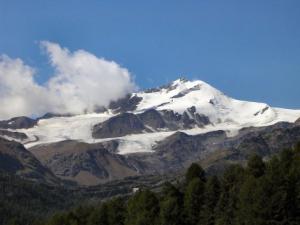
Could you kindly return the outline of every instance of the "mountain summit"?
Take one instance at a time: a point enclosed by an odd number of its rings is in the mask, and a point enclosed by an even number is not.
[[[87,143],[102,142],[108,138],[112,139],[116,139],[120,142],[119,149],[119,153],[124,154],[142,151],[152,151],[151,147],[155,141],[161,140],[179,130],[191,134],[197,134],[215,130],[225,130],[232,133],[244,127],[254,126],[254,127],[271,125],[281,121],[290,122],[295,122],[300,116],[300,110],[291,110],[271,107],[267,104],[237,100],[229,97],[220,91],[201,80],[190,81],[185,79],[177,79],[168,85],[130,94],[124,98],[110,104],[109,108],[103,108],[97,113],[78,115],[63,115],[47,117],[43,117],[32,123],[32,127],[11,127],[13,120],[5,121],[1,121],[0,125],[4,128],[10,127],[14,128],[15,132],[27,134],[25,135],[29,138],[20,140],[24,144],[29,147],[41,144],[69,140],[79,140]]]
[[[160,111],[163,110],[171,110],[180,114],[186,113],[188,108],[195,107],[195,111],[208,117],[213,124],[226,123],[236,123],[244,126],[257,124],[255,125],[265,124],[275,120],[283,120],[287,119],[284,114],[280,109],[275,109],[264,103],[249,102],[236,100],[226,96],[220,91],[200,80],[192,81],[177,79],[168,86],[149,93],[145,92],[133,94],[142,99],[137,106],[137,112],[143,111],[152,108]]]

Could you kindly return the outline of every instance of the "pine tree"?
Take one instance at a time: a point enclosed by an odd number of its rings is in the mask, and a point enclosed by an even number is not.
[[[186,182],[187,184],[193,180],[194,178],[198,178],[203,182],[207,181],[206,180],[205,172],[201,166],[195,163],[193,163],[188,169],[186,173]]]
[[[182,195],[178,189],[171,184],[170,183],[166,183],[163,188],[163,197],[161,201],[160,208],[160,224],[163,225],[181,225],[183,224],[182,213],[182,206],[183,208],[182,201]]]
[[[195,178],[191,181],[190,181],[185,191],[184,202],[184,209],[186,218],[186,222],[190,225],[195,225],[199,222],[201,208],[204,203],[204,189],[205,183],[201,180],[199,178]]]
[[[281,169],[286,173],[287,173],[290,167],[290,166],[292,163],[294,155],[294,151],[291,149],[286,149],[282,151],[281,151],[279,155],[279,156],[281,163]]]
[[[245,181],[241,187],[239,194],[238,204],[237,209],[237,219],[236,217],[237,224],[244,225],[250,225],[254,224],[259,225],[264,225],[266,221],[266,217],[268,197],[266,192],[266,188],[265,184],[266,184],[263,177],[258,179],[253,176],[248,176]]]
[[[207,225],[213,225],[215,222],[215,211],[220,195],[220,183],[217,177],[215,176],[211,176],[213,177],[209,177],[205,186],[204,199],[205,197],[204,204],[204,205],[200,214],[200,224]]]
[[[249,173],[255,177],[262,177],[260,176],[264,175],[265,169],[265,164],[260,156],[256,155],[252,155],[248,161],[247,166],[247,170],[248,168]]]
[[[300,153],[300,142],[299,142],[295,145],[294,150],[294,151],[297,155],[298,154]]]
[[[292,224],[293,221],[296,224],[300,222],[300,214],[299,216],[300,208],[300,152],[297,152],[297,149],[291,149],[281,152],[280,157],[281,163],[285,172],[283,188],[285,192],[285,196],[284,209],[283,213],[285,218],[284,221],[288,221]]]
[[[106,203],[103,203],[102,205],[94,210],[89,217],[88,220],[87,224],[90,225],[109,225],[108,218],[108,207]]]
[[[245,178],[245,170],[239,165],[231,165],[224,173],[221,185],[221,192],[219,201],[217,206],[216,213],[216,224],[219,225],[224,225],[222,224],[230,225],[234,224],[236,213],[238,197],[240,187],[243,182]]]
[[[182,209],[179,200],[175,197],[167,197],[161,202],[160,211],[160,224],[163,225],[182,225],[182,221],[181,217]]]
[[[159,202],[155,194],[148,190],[144,190],[137,193],[129,200],[127,207],[127,216],[125,222],[126,225],[154,225],[158,223],[159,207]]]
[[[108,224],[111,225],[123,225],[125,221],[125,216],[126,212],[123,199],[118,198],[117,198],[110,200],[107,204],[107,208]]]
[[[169,182],[165,182],[167,183],[164,183],[162,190],[162,195],[165,197],[182,197],[182,195],[180,191],[172,184]]]

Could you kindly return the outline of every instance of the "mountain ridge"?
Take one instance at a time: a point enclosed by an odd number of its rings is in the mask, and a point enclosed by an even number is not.
[[[179,79],[167,85],[157,88],[130,94],[119,100],[111,103],[108,108],[99,108],[97,112],[78,115],[48,113],[34,120],[26,117],[20,117],[0,122],[0,136],[23,143],[28,150],[48,169],[58,177],[68,181],[74,181],[81,185],[94,185],[117,179],[122,179],[129,176],[160,174],[179,171],[185,168],[194,161],[202,161],[210,171],[217,171],[226,166],[228,162],[234,161],[242,163],[250,153],[258,151],[264,157],[277,152],[276,146],[291,146],[300,140],[300,110],[294,110],[274,108],[264,103],[242,101],[231,98],[203,81],[191,81]],[[270,135],[286,137],[287,141],[270,139]],[[212,160],[216,158],[215,153],[220,157],[218,163]]]
[[[191,81],[179,79],[168,85],[148,91],[142,91],[128,95],[124,98],[110,104],[111,108],[104,109],[100,112],[80,115],[60,115],[50,114],[47,116],[39,118],[34,126],[27,129],[23,127],[14,131],[26,134],[29,139],[21,141],[29,148],[38,144],[43,144],[70,139],[82,141],[89,143],[102,142],[102,139],[114,138],[136,134],[153,133],[153,131],[163,133],[178,130],[197,133],[201,133],[206,130],[231,128],[238,130],[244,127],[255,126],[262,126],[271,125],[281,121],[294,122],[300,117],[300,110],[291,110],[278,108],[274,108],[264,103],[249,102],[232,99],[203,81]],[[145,113],[153,110],[148,122],[153,116],[156,124],[142,123],[138,131],[133,130],[129,132],[128,127],[124,134],[115,135],[105,134],[97,136],[97,132],[93,132],[93,128],[107,125],[108,121],[119,117],[124,113],[131,113],[133,117],[140,117],[134,121],[138,123]],[[81,129],[81,134],[75,130]],[[157,124],[159,120],[161,124]]]

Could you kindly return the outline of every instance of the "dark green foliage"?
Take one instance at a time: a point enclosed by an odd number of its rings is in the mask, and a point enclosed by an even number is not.
[[[265,165],[261,157],[255,154],[256,155],[252,155],[248,161],[247,166],[248,170],[250,174],[257,178],[262,176],[263,174],[264,176],[265,169]]]
[[[96,208],[91,212],[89,218],[88,216],[88,220],[87,225],[107,225],[109,224],[108,217],[109,219],[108,212],[108,205],[105,203],[100,206],[101,207]]]
[[[264,218],[263,220],[264,212],[264,202],[260,200],[264,198],[263,194],[265,194],[262,189],[261,189],[259,180],[258,180],[253,177],[249,177],[243,184],[241,187],[239,194],[239,198],[236,216],[237,224],[246,225],[251,225],[253,224],[260,225],[264,224]]]
[[[127,208],[127,216],[125,222],[126,225],[153,225],[158,224],[159,206],[159,202],[155,194],[152,192],[148,190],[144,190],[137,193],[129,200]]]
[[[166,182],[163,186],[162,195],[163,193],[164,198],[167,197],[176,197],[180,198],[182,197],[182,193],[172,184],[168,182]]]
[[[160,202],[160,224],[165,225],[182,225],[183,223],[183,214],[182,210],[183,204],[183,198],[182,194],[175,186],[170,183],[166,183],[163,188],[163,193],[162,191],[163,196]]]
[[[179,199],[175,197],[167,197],[161,202],[160,219],[160,224],[165,225],[181,225],[183,220],[182,219],[182,208],[181,203]]]
[[[186,221],[187,223],[192,225],[197,224],[198,220],[199,222],[201,207],[203,206],[204,202],[204,191],[205,183],[201,180],[199,178],[195,178],[191,181],[190,181],[186,189],[184,199],[184,210],[186,217]]]
[[[105,225],[124,225],[125,214],[124,201],[118,198],[107,202],[102,203],[98,206],[90,207],[79,207],[72,210],[68,212],[57,214],[48,221],[47,225]]]
[[[207,182],[205,185],[205,190],[204,194],[205,198],[204,200],[204,204],[200,213],[200,224],[213,225],[215,221],[215,211],[220,195],[221,190],[220,187],[220,183],[217,177],[213,176],[208,178]]]
[[[94,210],[90,207],[84,207],[80,206],[76,208],[69,212],[61,213],[57,214],[50,219],[46,224],[47,225],[73,225],[88,224],[88,221],[90,217],[90,214],[91,210]]]
[[[300,153],[300,142],[299,142],[295,145],[294,149],[295,153]]]
[[[126,210],[125,208],[124,201],[120,198],[115,198],[107,203],[107,209],[108,221],[108,225],[123,225],[124,223],[125,218],[126,214]]]
[[[245,170],[239,165],[231,165],[225,172],[222,179],[221,192],[216,211],[216,224],[225,224],[229,225],[234,224],[233,218],[235,218],[235,216],[237,209],[238,195],[240,187],[244,181],[245,177]]]
[[[51,215],[59,210],[68,209],[72,205],[77,203],[80,199],[80,194],[75,198],[73,191],[68,191],[62,187],[54,187],[23,180],[16,176],[9,174],[0,171],[0,224],[13,224],[30,225],[37,224],[45,217]]]
[[[193,163],[188,169],[186,173],[186,182],[187,184],[193,180],[194,178],[198,178],[203,182],[205,182],[206,181],[205,172],[201,166],[195,163]]]

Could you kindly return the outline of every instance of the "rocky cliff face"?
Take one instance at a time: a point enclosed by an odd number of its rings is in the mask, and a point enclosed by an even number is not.
[[[188,109],[188,112],[184,112],[182,115],[169,110],[158,111],[154,109],[149,109],[142,113],[137,114],[129,113],[122,113],[112,117],[105,121],[101,123],[94,125],[92,130],[92,134],[93,138],[98,139],[105,138],[120,137],[132,134],[148,133],[160,131],[174,131],[182,129],[191,129],[197,127],[203,127],[206,125],[210,124],[208,117],[199,114],[195,112],[193,107]]]
[[[117,101],[114,101],[110,103],[109,108],[110,109],[115,113],[119,113],[132,111],[136,110],[137,106],[142,99],[142,98],[135,96],[137,95],[132,95],[130,94],[125,97]]]
[[[142,133],[142,132],[146,130],[146,128],[140,120],[135,114],[129,113],[123,113],[113,117],[102,123],[98,124],[93,127],[93,130],[92,134],[94,138],[107,138],[124,136],[130,134]]]

